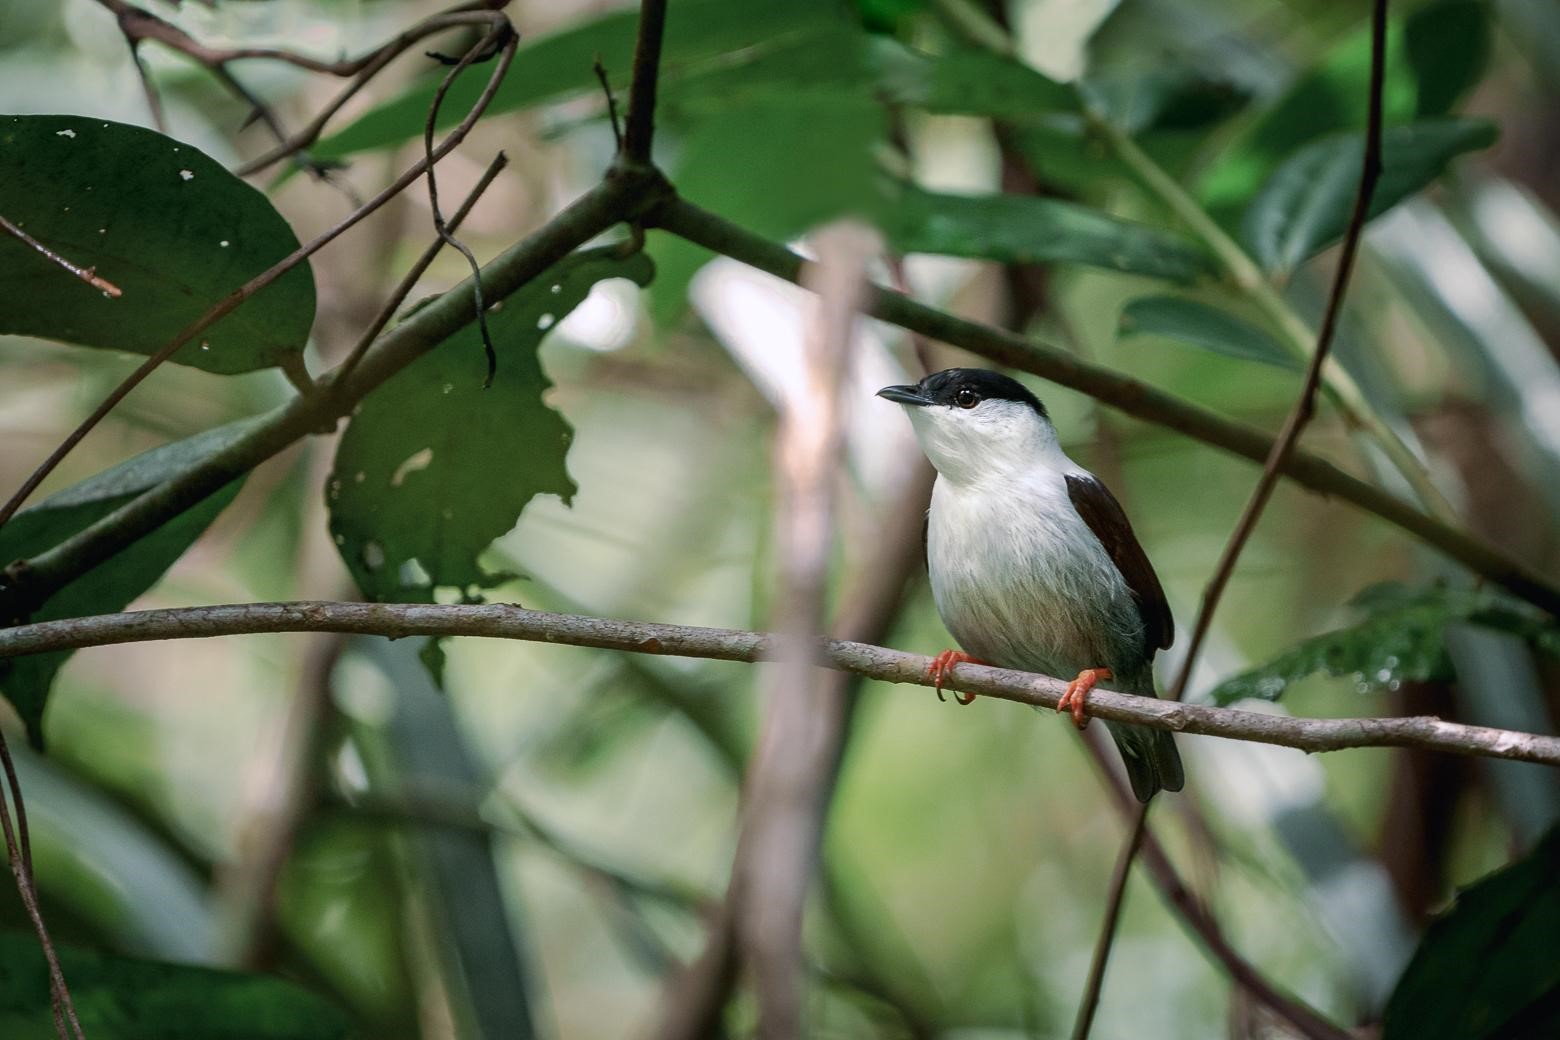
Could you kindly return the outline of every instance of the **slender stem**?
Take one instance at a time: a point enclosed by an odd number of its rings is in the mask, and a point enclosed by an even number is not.
[[[106,295],[115,298],[122,296],[122,290],[112,283],[96,274],[95,268],[84,268],[56,252],[29,234],[19,226],[0,214],[0,229],[25,244],[46,259],[88,285],[101,291]]]
[[[667,0],[642,0],[632,74],[629,103],[623,142],[623,155],[629,162],[650,163],[658,77],[666,14]]]
[[[1090,364],[1067,352],[997,328],[965,320],[918,303],[897,292],[880,287],[870,310],[875,317],[934,339],[954,345],[1003,365],[1029,372],[1076,390],[1141,420],[1161,425],[1255,462],[1264,462],[1276,441],[1258,429],[1232,421],[1104,367]],[[1560,615],[1560,589],[1496,548],[1377,487],[1346,474],[1321,457],[1297,450],[1290,453],[1280,472],[1309,490],[1348,501],[1413,535],[1492,582],[1554,614]],[[646,223],[792,282],[797,282],[808,261],[789,250],[674,195],[657,204],[646,216]]]
[[[452,605],[373,604],[307,601],[147,610],[49,621],[0,629],[0,658],[121,643],[275,632],[334,631],[399,638],[411,636],[472,636],[563,644],[638,653],[749,662],[774,659],[774,638],[757,632],[617,620],[530,610],[506,604]],[[1085,705],[1090,716],[1160,729],[1251,741],[1316,752],[1368,747],[1407,747],[1560,766],[1560,737],[1452,723],[1432,717],[1314,719],[1181,703],[1096,689]],[[825,639],[820,646],[820,665],[891,683],[929,685],[927,657],[853,641]],[[971,664],[957,665],[944,687],[1054,710],[1068,684],[1056,678]]]
[[[1110,953],[1113,946],[1130,871],[1147,830],[1147,815],[1151,803],[1140,803],[1129,826],[1129,832],[1115,863],[1106,901],[1106,910],[1091,959],[1089,971],[1075,1019],[1072,1040],[1088,1040],[1099,1002]]]

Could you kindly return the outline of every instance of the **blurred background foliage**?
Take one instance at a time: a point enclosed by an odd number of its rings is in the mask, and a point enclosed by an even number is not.
[[[48,920],[75,950],[65,965],[92,1036],[624,1037],[646,1028],[669,973],[699,952],[704,916],[726,887],[741,772],[754,736],[754,668],[524,644],[446,640],[440,693],[413,647],[328,636],[255,636],[95,650],[55,662],[3,679],[18,722],[40,723],[49,754],[17,749]],[[787,240],[845,213],[878,223],[917,298],[1040,337],[1225,415],[1275,429],[1298,385],[1295,345],[1257,294],[1231,286],[1216,236],[1260,266],[1300,323],[1317,320],[1357,168],[1369,68],[1365,3],[1214,0],[673,0],[655,154],[685,197],[766,235]],[[55,616],[148,606],[356,596],[457,599],[435,573],[374,573],[442,507],[485,506],[485,532],[446,581],[531,607],[736,628],[764,627],[770,598],[772,400],[796,367],[807,309],[801,293],[667,235],[650,235],[655,274],[629,264],[591,277],[517,342],[494,390],[529,427],[467,425],[469,469],[416,484],[402,459],[433,434],[387,392],[340,458],[330,435],[290,448],[222,496],[125,597],[92,586],[49,606]],[[1366,408],[1412,448],[1466,526],[1553,580],[1560,567],[1560,179],[1560,8],[1540,0],[1394,2],[1387,87],[1386,176],[1337,351]],[[1539,767],[1374,750],[1310,758],[1283,749],[1182,737],[1191,791],[1155,818],[1239,948],[1265,973],[1339,1022],[1387,1023],[1388,1036],[1542,1036],[1554,1022],[1501,1016],[1556,990],[1554,840],[1539,842],[1560,811],[1560,777]],[[814,1036],[1063,1036],[1082,984],[1121,827],[1070,726],[996,700],[965,710],[869,683],[862,687],[825,841],[822,892],[809,926]],[[1236,574],[1189,690],[1193,700],[1265,698],[1302,715],[1430,714],[1553,733],[1559,688],[1554,627],[1369,515],[1282,484]],[[478,257],[492,257],[598,179],[614,148],[593,59],[625,90],[636,11],[600,0],[518,0],[508,8],[524,42],[492,111],[440,172],[443,193],[458,199],[500,148],[512,161],[461,230]],[[1257,472],[1247,464],[1033,379],[1073,456],[1117,490],[1162,578],[1183,630]],[[195,350],[132,395],[44,487],[70,490],[4,529],[6,561],[122,500],[127,480],[73,487],[133,455],[269,409],[292,392],[277,371],[203,361]],[[150,126],[147,104],[114,17],[91,0],[0,3],[0,108]],[[1242,1001],[1142,878],[1133,878],[1096,1036],[1282,1036]],[[337,166],[331,184],[297,173],[253,181],[306,241],[416,158],[435,71],[407,56],[345,110],[310,156]],[[921,374],[911,342],[875,325],[859,345],[836,573],[858,577],[916,459],[902,418],[870,391]],[[0,338],[0,486],[10,490],[139,359],[12,334]],[[432,232],[426,193],[415,187],[312,261],[314,294],[282,309],[314,317],[304,356],[312,371],[338,362]],[[204,42],[355,55],[438,8],[421,0],[194,0],[151,6]],[[271,145],[242,102],[181,55],[143,46],[173,137],[230,169]],[[1487,900],[1548,914],[1523,933],[1473,934],[1452,915],[1430,934],[1454,937],[1388,1002],[1430,919],[1463,886],[1537,848]],[[0,1033],[49,1036],[46,991],[14,892],[0,892]],[[5,330],[146,352],[189,315],[76,335],[26,325],[43,307],[92,314],[64,278],[56,299],[30,296],[15,252],[0,258]],[[1447,961],[1478,962],[1499,948],[1532,970],[1480,1017],[1436,1008]],[[233,67],[289,127],[304,124],[338,86],[292,66],[250,61]],[[108,199],[132,240],[255,203],[229,187],[209,201]],[[1381,452],[1326,405],[1305,446],[1397,492],[1410,493]],[[917,570],[887,643],[930,653],[949,644]],[[446,369],[419,376],[479,412],[480,341],[464,335]],[[23,183],[80,192],[79,168],[17,165],[14,137],[0,211]],[[140,964],[113,968],[125,956],[214,968],[258,968],[301,984]],[[1078,96],[1142,148],[1136,165],[1083,115]],[[417,292],[442,292],[467,274],[447,250]],[[450,93],[445,123],[463,115],[484,77],[473,71]],[[1179,203],[1142,180],[1143,162],[1185,187]],[[740,993],[726,1018],[736,1036],[751,1030],[753,1007]],[[351,492],[360,460],[385,487]],[[226,253],[170,274],[197,282]],[[936,347],[938,367],[970,358]]]

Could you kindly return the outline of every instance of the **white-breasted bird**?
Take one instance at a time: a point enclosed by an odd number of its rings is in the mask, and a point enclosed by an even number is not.
[[[1057,710],[1069,710],[1080,729],[1087,722],[1082,710],[1088,691],[1101,679],[1120,692],[1155,697],[1152,663],[1156,651],[1173,643],[1173,623],[1163,590],[1119,503],[1101,482],[1065,455],[1045,407],[1026,387],[1005,375],[987,370],[956,368],[930,374],[918,384],[884,387],[877,395],[904,406],[922,448],[937,471],[928,519],[927,563],[933,595],[944,624],[964,650],[939,653],[930,671],[940,694],[946,672],[963,660],[1058,676],[1075,675]],[[1107,721],[1138,799],[1145,802],[1158,790],[1181,790],[1184,780],[1180,759],[1170,732]]]

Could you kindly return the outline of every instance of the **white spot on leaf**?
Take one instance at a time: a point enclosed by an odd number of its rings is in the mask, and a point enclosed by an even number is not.
[[[73,139],[77,135],[73,129],[64,129],[56,132],[55,136],[59,136]]]
[[[431,462],[433,455],[432,450],[428,448],[423,448],[406,459],[399,465],[393,474],[390,482],[392,487],[400,487],[409,474],[427,468]]]
[[[186,182],[193,179],[194,173],[187,169],[179,169],[179,177]]]
[[[550,329],[556,320],[554,315],[550,313],[544,313],[539,318],[537,324],[538,329],[544,331]]]

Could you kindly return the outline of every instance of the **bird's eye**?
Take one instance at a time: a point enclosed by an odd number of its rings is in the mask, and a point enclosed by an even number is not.
[[[966,387],[958,390],[955,395],[954,400],[959,407],[967,409],[976,407],[982,399],[978,392],[970,388]]]

